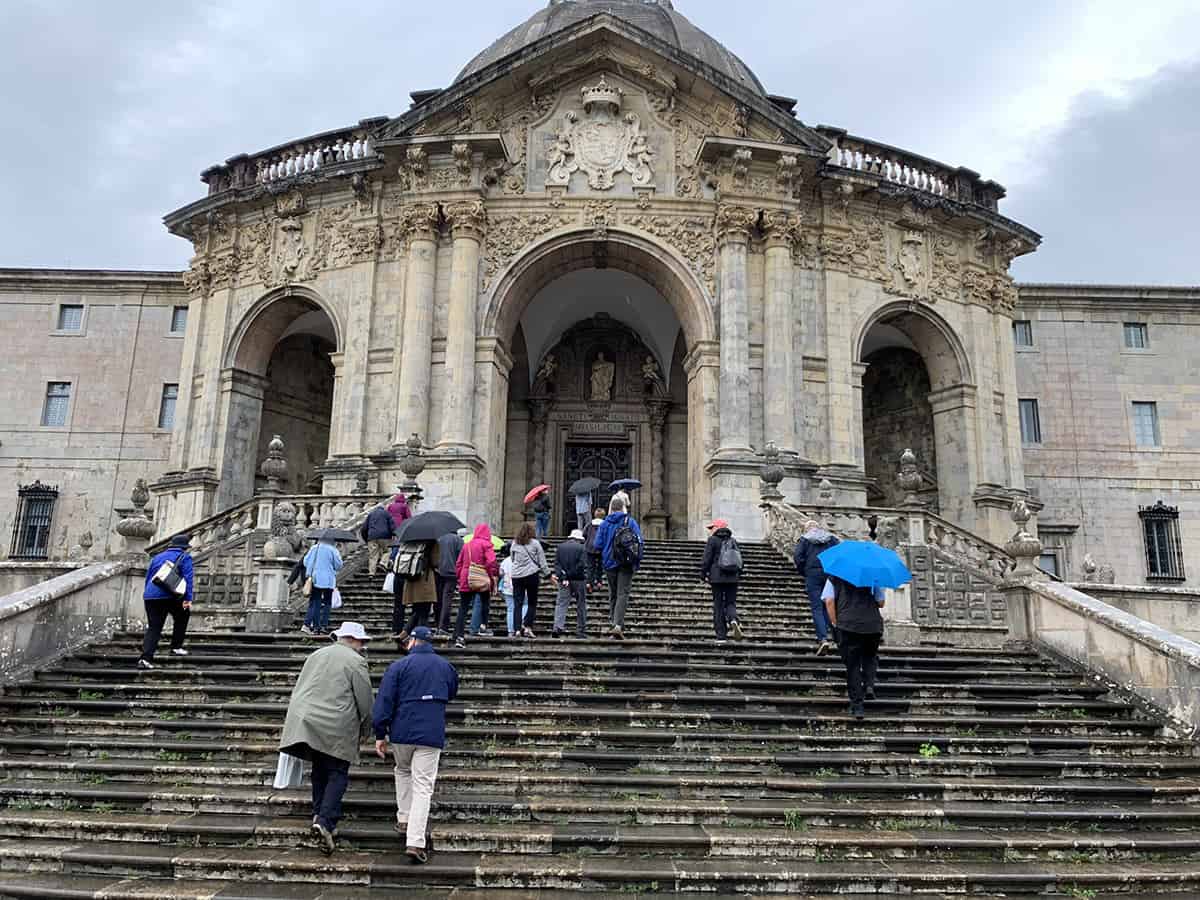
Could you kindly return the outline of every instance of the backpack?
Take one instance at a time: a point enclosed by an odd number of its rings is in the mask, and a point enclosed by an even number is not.
[[[630,519],[627,515],[623,523],[616,531],[612,541],[611,556],[619,567],[635,565],[639,561],[641,547],[640,540],[630,523]]]
[[[723,541],[718,555],[717,564],[722,573],[729,575],[738,574],[742,570],[743,561],[739,546],[734,538],[731,536]]]
[[[425,549],[422,544],[413,543],[411,544],[401,544],[393,565],[393,570],[398,576],[410,579],[420,578],[426,572],[426,558]]]

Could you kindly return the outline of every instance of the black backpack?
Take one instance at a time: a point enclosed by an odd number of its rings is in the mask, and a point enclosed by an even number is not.
[[[734,538],[731,536],[723,540],[718,556],[717,565],[723,574],[732,575],[740,573],[743,565],[743,561],[739,546]]]
[[[641,545],[637,534],[631,525],[629,516],[627,515],[622,525],[618,528],[613,537],[611,555],[618,566],[633,566],[639,561]]]

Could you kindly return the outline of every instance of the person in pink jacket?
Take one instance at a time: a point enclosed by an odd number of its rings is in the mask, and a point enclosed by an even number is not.
[[[394,523],[396,529],[398,530],[405,521],[412,517],[412,513],[408,505],[406,497],[402,494],[397,493],[394,497],[390,504],[386,508]]]
[[[454,632],[455,648],[465,648],[464,630],[467,613],[472,607],[477,596],[481,604],[481,620],[485,625],[488,621],[490,596],[499,574],[499,568],[492,542],[491,530],[486,523],[481,523],[475,527],[473,538],[465,543],[456,563],[456,571],[460,596],[460,604]],[[479,586],[472,587],[470,583],[470,571],[472,565],[480,566],[485,570],[490,581],[486,589]]]

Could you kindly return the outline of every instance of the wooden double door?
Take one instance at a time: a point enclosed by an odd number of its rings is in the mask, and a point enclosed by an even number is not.
[[[569,443],[565,445],[564,472],[560,505],[561,509],[560,524],[562,534],[569,534],[577,525],[574,495],[568,493],[569,487],[581,478],[592,477],[599,479],[602,485],[593,494],[592,506],[606,509],[613,493],[608,484],[619,478],[635,477],[631,471],[632,449],[630,444]]]

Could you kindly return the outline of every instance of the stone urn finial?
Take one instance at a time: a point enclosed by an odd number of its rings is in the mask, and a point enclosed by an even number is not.
[[[132,513],[118,521],[114,530],[123,538],[126,557],[132,560],[144,559],[147,542],[154,536],[156,530],[154,524],[146,515],[144,509],[150,498],[149,490],[145,480],[138,478],[131,493]]]
[[[900,468],[897,477],[897,484],[906,493],[901,505],[908,507],[918,507],[922,505],[918,492],[922,486],[923,480],[918,467],[916,456],[910,448],[906,448],[900,458]]]
[[[759,455],[764,459],[764,463],[759,472],[761,481],[760,496],[764,502],[778,502],[783,500],[784,496],[779,489],[779,485],[785,476],[785,470],[780,462],[781,452],[774,441],[768,441]]]
[[[1016,564],[1011,574],[1014,579],[1037,577],[1038,573],[1036,563],[1041,554],[1042,546],[1040,540],[1029,533],[1025,526],[1032,516],[1024,497],[1017,496],[1013,501],[1009,514],[1017,526],[1017,532],[1005,545],[1005,549],[1014,559]]]
[[[413,433],[411,437],[404,443],[405,453],[399,457],[399,467],[407,479],[400,487],[401,491],[413,502],[419,502],[422,497],[422,493],[417,478],[426,466],[421,439],[417,433]]]
[[[282,484],[286,480],[288,473],[288,465],[284,453],[285,444],[277,433],[268,445],[268,453],[260,468],[260,472],[267,478],[267,485],[266,492],[277,493],[281,491]]]

